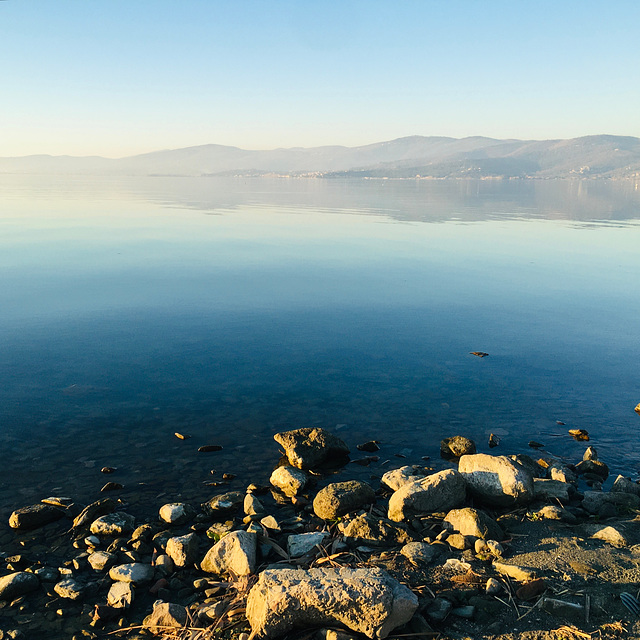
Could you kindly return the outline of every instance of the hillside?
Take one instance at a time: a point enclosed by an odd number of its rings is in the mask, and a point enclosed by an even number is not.
[[[10,174],[123,175],[138,176],[153,175],[194,176],[232,175],[263,175],[268,174],[323,177],[411,178],[416,176],[435,178],[491,177],[552,178],[640,178],[640,139],[632,137],[597,135],[565,140],[528,141],[518,140],[503,140],[481,137],[454,138],[413,136],[359,147],[328,146],[311,148],[283,148],[261,151],[211,144],[180,149],[159,151],[117,159],[96,157],[48,156],[44,155],[6,158],[0,158],[0,173]]]

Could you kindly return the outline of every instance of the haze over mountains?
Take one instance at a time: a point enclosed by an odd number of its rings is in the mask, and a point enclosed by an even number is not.
[[[309,148],[283,148],[261,151],[211,144],[172,150],[165,150],[117,159],[109,159],[96,156],[84,157],[39,155],[0,159],[0,173],[15,174],[100,175],[127,176],[196,176],[235,175],[244,176],[281,175],[307,177],[423,178],[640,178],[640,139],[635,137],[596,135],[564,140],[528,141],[472,137],[462,138],[413,136],[357,147],[329,146]]]

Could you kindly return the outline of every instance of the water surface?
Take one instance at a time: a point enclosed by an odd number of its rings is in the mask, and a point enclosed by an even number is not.
[[[502,437],[498,453],[532,452],[527,441],[538,440],[551,452],[577,463],[586,445],[568,437],[568,428],[585,428],[612,471],[637,477],[639,377],[640,349],[640,193],[634,183],[574,181],[378,181],[185,178],[107,179],[0,176],[0,441],[3,463],[0,473],[0,508],[4,517],[15,507],[54,493],[94,500],[106,479],[98,470],[104,465],[115,466],[127,501],[152,501],[160,495],[203,501],[212,490],[202,484],[228,471],[239,475],[231,487],[243,488],[249,480],[265,481],[279,453],[271,435],[288,427],[321,426],[337,431],[351,446],[371,438],[381,440],[381,460],[368,467],[351,466],[349,473],[366,478],[403,463],[418,463],[425,454],[437,460],[440,438],[458,433],[474,438],[483,452],[490,432]],[[200,444],[221,444],[223,452],[197,454]],[[191,434],[191,440],[176,440],[175,431]],[[487,351],[490,357],[476,358],[469,351]]]

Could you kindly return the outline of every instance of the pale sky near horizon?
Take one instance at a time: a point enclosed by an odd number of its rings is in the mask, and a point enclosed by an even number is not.
[[[410,135],[483,136],[528,139],[568,138],[601,133],[640,136],[640,3],[636,0],[515,0],[316,0],[173,0],[1,0],[0,11],[0,156],[48,154],[123,156],[155,150],[213,143],[256,149],[337,144],[356,146]]]

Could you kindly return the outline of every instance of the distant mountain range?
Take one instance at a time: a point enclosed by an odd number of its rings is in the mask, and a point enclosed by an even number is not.
[[[96,156],[82,157],[40,155],[0,158],[0,173],[13,174],[99,175],[128,176],[254,176],[277,175],[302,177],[421,178],[640,178],[640,139],[635,137],[597,135],[564,140],[528,141],[524,140],[502,140],[483,137],[454,138],[413,136],[357,147],[329,146],[306,148],[283,148],[261,151],[211,144],[172,150],[165,150],[117,159],[110,159]]]

